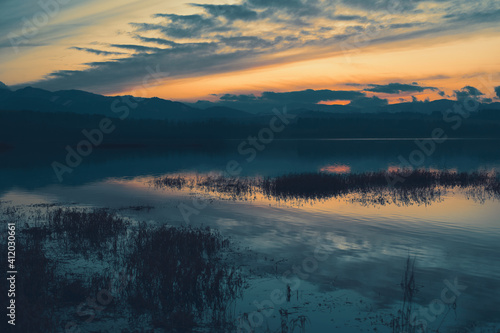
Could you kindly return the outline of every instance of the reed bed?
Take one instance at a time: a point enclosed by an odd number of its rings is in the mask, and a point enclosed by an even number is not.
[[[226,177],[222,175],[196,176],[197,177],[167,176],[158,178],[153,181],[154,186],[161,188],[168,188],[179,189],[188,188],[237,200],[247,200],[261,195],[270,199],[281,201],[287,201],[300,200],[311,201],[350,196],[352,201],[356,201],[363,204],[382,205],[391,203],[398,205],[429,204],[441,200],[447,190],[458,189],[463,191],[473,200],[482,201],[488,198],[500,198],[500,182],[496,174],[485,172],[459,173],[450,171],[407,170],[390,171],[371,172],[356,174],[334,174],[322,172],[313,173],[288,174],[275,177]]]
[[[153,330],[158,329],[188,332],[198,327],[228,329],[233,323],[228,307],[234,299],[241,296],[244,283],[241,273],[227,258],[230,248],[230,242],[217,232],[207,228],[197,228],[153,227],[143,223],[133,227],[127,220],[108,210],[47,207],[46,214],[36,214],[37,223],[28,223],[25,216],[19,213],[18,209],[4,209],[2,217],[19,225],[16,250],[18,270],[16,302],[19,310],[15,328],[23,332],[63,332],[66,324],[72,320],[83,327],[90,322],[104,320],[95,309],[81,306],[104,291],[114,290],[109,304],[95,308],[107,312],[108,316],[125,319],[133,318],[137,315],[147,319],[140,322],[130,321],[128,328]],[[125,271],[128,278],[125,284],[118,291],[113,280],[114,272]],[[72,272],[83,263],[95,269]],[[6,256],[0,258],[1,267],[7,267]],[[7,286],[4,278],[1,283],[3,288]],[[0,244],[4,249],[6,244]],[[1,325],[7,325],[5,320]]]

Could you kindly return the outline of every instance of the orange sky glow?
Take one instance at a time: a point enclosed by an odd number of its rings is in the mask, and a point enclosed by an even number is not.
[[[411,13],[393,13],[383,8],[376,10],[353,6],[341,1],[319,1],[328,15],[320,12],[299,18],[307,23],[297,25],[298,18],[286,8],[276,8],[275,18],[260,5],[242,2],[211,1],[209,5],[196,5],[183,1],[113,1],[104,2],[94,1],[61,8],[60,13],[37,30],[37,34],[29,39],[22,36],[22,25],[13,20],[10,33],[20,34],[25,40],[15,53],[11,47],[0,48],[0,80],[10,86],[18,87],[32,85],[51,90],[62,89],[80,89],[107,95],[127,94],[144,97],[154,97],[193,102],[200,100],[217,101],[222,94],[253,94],[258,97],[264,91],[283,92],[310,89],[353,90],[364,91],[367,97],[376,96],[392,103],[416,100],[452,98],[455,91],[469,85],[479,88],[485,98],[496,99],[494,85],[500,85],[500,38],[498,22],[474,21],[467,25],[446,21],[448,8],[439,2],[416,6]],[[377,93],[364,90],[370,84],[382,85],[393,82],[431,87],[436,89],[395,93]],[[486,1],[473,6],[461,4],[463,13],[475,10],[483,14],[492,4]],[[90,70],[101,71],[103,80],[98,78],[88,82],[71,77],[85,74]],[[191,45],[207,47],[195,52],[174,54],[179,46]],[[148,66],[167,73],[160,78],[146,79]],[[109,67],[120,61],[130,61],[130,66],[110,72]],[[346,105],[349,101],[329,100],[318,103],[330,105]],[[241,13],[260,15],[258,19],[227,16]],[[0,42],[7,46],[12,41],[7,33]],[[316,7],[304,0],[302,10]],[[366,32],[374,25],[378,31],[371,35]],[[128,68],[136,72],[127,75]]]

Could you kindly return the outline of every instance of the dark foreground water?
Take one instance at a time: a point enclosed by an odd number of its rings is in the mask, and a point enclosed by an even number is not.
[[[177,148],[98,149],[60,183],[51,169],[51,162],[64,160],[64,150],[37,151],[7,151],[0,155],[0,198],[4,222],[9,219],[8,208],[16,207],[32,224],[37,218],[43,224],[51,210],[106,208],[129,221],[132,230],[143,220],[151,226],[174,226],[209,227],[231,243],[231,251],[216,260],[222,272],[237,272],[244,283],[214,298],[211,283],[202,286],[204,302],[225,302],[224,315],[232,324],[225,326],[214,325],[217,316],[201,317],[189,330],[207,331],[276,332],[358,332],[362,331],[397,332],[497,332],[500,328],[500,266],[497,261],[500,245],[500,209],[498,179],[500,160],[498,141],[470,140],[448,141],[441,145],[418,166],[419,173],[405,172],[400,156],[407,159],[417,147],[412,140],[387,140],[325,141],[275,141],[249,161],[237,151],[238,142]],[[76,322],[82,331],[117,331],[142,325],[125,319],[136,316],[131,309],[107,307],[89,322],[75,310],[76,305],[60,304],[62,322]],[[64,256],[49,251],[48,256],[63,261],[58,272],[73,271],[78,264],[87,267],[80,274],[99,274],[113,266],[103,258]],[[213,304],[202,307],[194,297],[192,303],[178,301],[194,311],[212,313]],[[130,265],[130,259],[136,252],[124,252],[120,256],[129,258],[123,266],[136,271],[139,264]],[[188,330],[187,326],[163,326],[156,323],[159,331]],[[389,186],[384,175],[404,177],[404,181]],[[150,283],[179,283],[171,275]],[[227,165],[237,161],[237,174],[227,174]],[[198,267],[204,266],[204,257],[194,256]],[[120,294],[116,302],[129,302],[129,296]],[[130,246],[125,233],[121,240],[125,249]],[[137,295],[140,288],[135,283],[129,294]],[[151,328],[156,326],[149,321],[142,326]],[[188,320],[183,317],[168,323]],[[80,298],[92,297],[81,292]]]

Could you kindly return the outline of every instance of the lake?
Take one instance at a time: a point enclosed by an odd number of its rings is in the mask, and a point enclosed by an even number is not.
[[[276,140],[256,153],[252,162],[238,152],[238,141],[212,142],[186,147],[167,147],[103,148],[96,150],[59,183],[50,163],[65,159],[65,150],[10,150],[0,154],[0,201],[5,212],[6,207],[17,207],[28,215],[38,209],[69,208],[106,208],[135,223],[145,221],[153,225],[209,227],[231,241],[232,249],[226,259],[235,265],[246,281],[240,295],[230,301],[230,314],[234,324],[231,330],[242,332],[358,332],[362,331],[401,332],[409,327],[416,332],[498,332],[500,328],[499,300],[500,296],[500,204],[499,177],[500,165],[499,142],[490,140],[450,140],[440,145],[416,167],[417,174],[411,172],[400,162],[418,148],[412,140],[365,139],[359,140]],[[109,321],[112,313],[92,322],[79,324],[83,332],[98,328],[96,323]],[[405,179],[394,187],[384,181],[387,175],[401,176]],[[228,173],[228,164],[237,161],[237,173]],[[210,325],[199,325],[199,331],[210,331]]]

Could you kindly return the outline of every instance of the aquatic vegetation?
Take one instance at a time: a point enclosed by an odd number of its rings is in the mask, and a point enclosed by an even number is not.
[[[229,246],[229,242],[210,229],[180,228],[165,227],[149,228],[143,222],[131,240],[132,249],[126,260],[127,270],[133,276],[133,281],[127,289],[130,304],[134,304],[134,310],[138,312],[151,312],[154,326],[176,328],[185,331],[189,331],[195,327],[197,321],[202,321],[211,326],[218,327],[226,327],[232,323],[227,316],[227,312],[230,301],[238,297],[243,284],[242,276],[235,267],[224,264],[221,255],[221,250]]]
[[[84,242],[91,246],[97,245],[110,237],[115,237],[125,231],[128,223],[124,219],[120,218],[104,209],[96,209],[91,211],[87,211],[74,209],[65,209],[59,208],[48,212],[48,228],[56,234],[64,234],[74,242]]]
[[[44,234],[49,234],[51,239],[58,241],[66,250],[70,250],[76,254],[82,254],[86,258],[93,255],[102,260],[106,253],[111,251],[117,257],[117,250],[125,248],[123,244],[120,245],[120,241],[126,233],[129,223],[126,219],[104,209],[93,209],[89,210],[73,208],[56,208],[47,210],[46,216],[41,219],[46,218],[46,224],[38,223],[38,231],[35,226],[25,231],[28,232],[37,232],[39,235]]]
[[[297,330],[302,333],[306,332],[307,325],[311,323],[310,319],[304,315],[296,315],[296,312],[292,313],[286,309],[279,309],[280,319],[280,326],[279,333],[293,333]]]
[[[236,199],[251,196],[259,192],[262,185],[263,178],[249,178],[227,177],[220,175],[213,175],[189,177],[178,175],[176,176],[167,176],[159,178],[153,180],[152,183],[156,188],[165,188],[181,189],[186,188],[191,190],[196,189],[202,189],[204,192],[218,194],[222,194],[226,195],[232,199]]]
[[[132,206],[120,208],[120,210],[124,210],[139,211],[150,211],[155,208],[153,206],[145,205],[142,205],[138,206]]]
[[[16,326],[16,331],[23,332],[49,332],[53,331],[57,324],[52,315],[55,311],[57,306],[57,298],[54,292],[57,288],[57,279],[56,275],[57,263],[46,255],[43,244],[40,237],[35,237],[32,232],[24,237],[16,237],[16,258],[20,258],[15,263],[16,270],[21,273],[16,275],[15,286],[15,299],[17,311],[15,320]],[[3,292],[9,290],[8,282],[5,278],[0,281],[0,286]],[[2,255],[0,259],[0,265],[7,268],[7,255]],[[7,332],[7,320],[2,320],[0,326],[3,332]],[[6,249],[7,247],[5,242],[0,242],[0,248]]]
[[[347,197],[352,201],[367,205],[384,205],[389,203],[399,205],[427,205],[441,200],[447,190],[458,189],[464,191],[472,200],[483,201],[489,197],[500,198],[500,182],[496,174],[484,172],[462,173],[447,171],[410,170],[386,171],[361,173],[335,174],[322,172],[314,173],[289,174],[275,177],[226,177],[222,175],[214,175],[190,177],[183,177],[179,175],[162,177],[153,180],[153,184],[158,188],[170,188],[179,189],[186,188],[219,195],[219,197],[237,200],[244,200],[253,199],[260,195],[269,199],[286,202],[293,200],[303,200],[308,201],[325,200],[330,198]]]
[[[124,319],[127,326],[123,329],[155,329],[189,331],[197,327],[207,327],[224,330],[231,327],[233,322],[229,308],[232,301],[241,295],[244,281],[238,269],[229,263],[225,255],[230,249],[229,241],[213,230],[206,228],[178,228],[163,226],[156,229],[144,223],[133,226],[126,220],[107,210],[48,207],[46,213],[28,215],[36,218],[37,224],[20,213],[18,209],[5,208],[3,217],[22,225],[17,234],[18,269],[22,274],[18,274],[16,302],[23,310],[17,318],[16,326],[23,332],[49,332],[62,331],[69,321],[81,326],[96,322],[106,327],[106,318],[98,314],[105,310],[115,320]],[[117,271],[126,271],[126,283],[118,283],[114,277]],[[134,322],[132,313],[139,314],[143,320]],[[6,256],[2,256],[0,263],[7,268]],[[73,272],[83,264],[88,265],[87,269]],[[107,295],[107,302],[102,301],[103,293]],[[2,286],[8,282],[4,278]]]
[[[392,322],[392,326],[393,332],[405,332],[412,333],[421,332],[422,328],[416,325],[412,320],[412,314],[414,302],[414,297],[418,290],[415,279],[415,259],[413,259],[409,255],[406,261],[405,268],[400,285],[401,289],[403,292],[403,299],[401,308]]]

